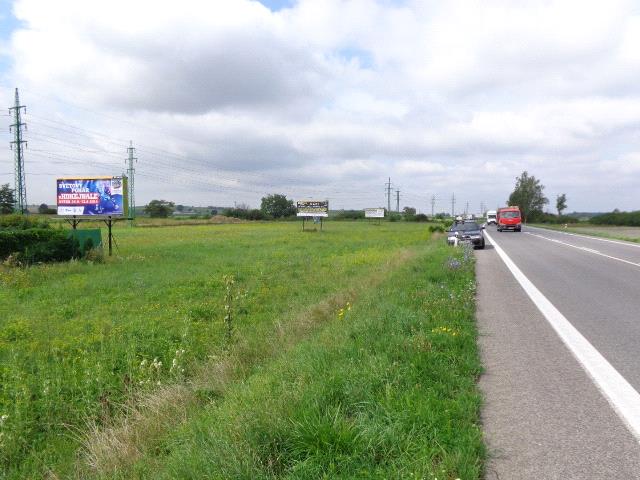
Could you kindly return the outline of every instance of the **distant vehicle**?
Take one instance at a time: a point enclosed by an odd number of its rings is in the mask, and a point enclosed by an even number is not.
[[[497,224],[497,212],[493,210],[489,211],[487,211],[486,216],[486,220],[487,224]]]
[[[474,218],[475,218],[473,214],[467,214],[465,218],[465,220],[474,220]]]
[[[447,243],[450,245],[454,245],[457,243],[467,242],[474,246],[474,248],[485,249],[485,241],[483,233],[483,228],[477,222],[465,222],[463,223],[458,223],[453,225],[448,232],[447,239]]]
[[[511,206],[510,207],[500,208],[497,213],[497,228],[498,232],[502,232],[504,230],[512,230],[516,232],[521,232],[521,214],[518,206]]]

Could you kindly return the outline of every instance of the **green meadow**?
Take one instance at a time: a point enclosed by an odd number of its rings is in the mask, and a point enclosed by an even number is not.
[[[484,456],[479,420],[480,400],[475,381],[481,370],[476,349],[473,254],[444,247],[442,238],[431,238],[425,224],[403,223],[327,222],[322,232],[301,232],[299,223],[256,223],[115,229],[117,245],[114,257],[98,262],[79,261],[22,268],[0,266],[0,478],[480,478]]]

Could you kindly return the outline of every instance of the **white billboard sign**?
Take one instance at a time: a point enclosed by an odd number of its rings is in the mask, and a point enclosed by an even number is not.
[[[364,210],[365,214],[365,218],[384,218],[385,214],[385,209],[383,208],[365,208]]]
[[[297,217],[328,217],[328,211],[329,209],[328,200],[319,201],[309,200],[304,201],[297,201]]]

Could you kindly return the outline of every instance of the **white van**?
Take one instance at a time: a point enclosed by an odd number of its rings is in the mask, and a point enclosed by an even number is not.
[[[486,216],[486,223],[489,224],[497,224],[497,212],[495,211],[487,211]]]

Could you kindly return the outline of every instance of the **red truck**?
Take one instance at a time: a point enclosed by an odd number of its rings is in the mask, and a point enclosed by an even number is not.
[[[504,230],[512,230],[517,232],[521,232],[521,214],[518,206],[508,206],[510,207],[500,208],[497,213],[497,228],[498,232],[502,232]]]

